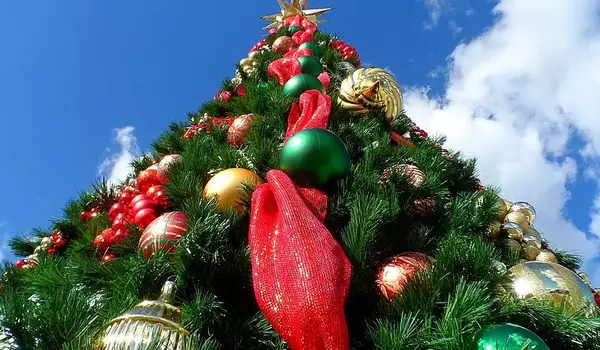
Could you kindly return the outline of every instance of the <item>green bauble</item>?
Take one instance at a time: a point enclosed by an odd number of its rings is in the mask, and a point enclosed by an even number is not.
[[[284,94],[288,97],[299,98],[302,93],[306,91],[315,89],[325,93],[325,89],[321,82],[313,75],[311,74],[302,73],[291,78],[285,85],[283,90]]]
[[[311,74],[317,76],[323,71],[322,66],[318,58],[317,58],[313,56],[304,56],[299,58],[299,61],[301,65],[301,72],[304,73]]]
[[[323,52],[321,47],[315,42],[305,42],[299,46],[299,49],[303,49],[307,48],[311,50],[314,54],[315,56],[319,57],[321,56]]]
[[[268,89],[269,87],[268,83],[264,82],[260,82],[259,84],[258,82],[258,88],[261,89]]]
[[[502,323],[498,324],[492,325],[484,329],[477,339],[478,350],[521,350],[525,349],[530,350],[550,350],[550,349],[541,338],[531,331],[518,325],[507,323]]]
[[[349,152],[342,140],[335,134],[325,129],[314,128],[302,130],[290,138],[284,145],[280,155],[280,169],[288,175],[298,186],[322,186],[334,179],[346,176],[349,172],[350,168],[350,157]]]
[[[290,26],[288,30],[291,35],[292,33],[292,35],[302,30],[302,28],[297,26]]]

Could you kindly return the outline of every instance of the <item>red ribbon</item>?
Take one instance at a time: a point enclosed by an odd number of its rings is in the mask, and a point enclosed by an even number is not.
[[[254,291],[259,307],[274,328],[293,350],[349,350],[349,339],[344,310],[344,305],[348,295],[351,273],[351,265],[343,250],[322,223],[326,214],[327,196],[317,190],[297,188],[285,173],[273,169],[267,175],[267,183],[260,185],[253,194],[249,237]]]
[[[316,24],[305,17],[300,15],[296,15],[298,16],[290,17],[284,20],[284,23],[289,26],[292,27],[292,26],[299,27],[311,35],[315,33],[317,29],[317,25]]]
[[[348,295],[351,272],[351,265],[343,250],[322,222],[327,214],[327,195],[315,189],[297,188],[287,174],[273,169],[267,175],[267,182],[257,187],[252,197],[249,236],[254,291],[259,307],[274,328],[293,350],[349,350],[349,338],[344,312],[344,305]],[[307,128],[326,128],[331,110],[331,97],[316,90],[311,90],[302,94],[290,111],[286,140],[297,132]]]
[[[312,35],[304,31],[300,31],[293,34],[292,39],[296,45],[296,46],[300,46],[302,44],[306,42],[314,42],[314,39]]]
[[[297,58],[281,58],[270,63],[267,69],[268,73],[270,77],[277,76],[278,81],[281,85],[285,85],[286,82],[293,77],[301,73],[301,67],[300,63]]]
[[[318,77],[318,79],[322,84],[324,86],[325,90],[328,90],[329,88],[330,82],[330,78],[329,74],[325,71],[323,71]]]
[[[288,126],[285,139],[286,141],[297,132],[309,128],[327,128],[332,102],[331,97],[316,90],[310,90],[305,92],[300,96],[299,101],[292,106],[288,119]]]
[[[299,58],[305,56],[314,56],[313,51],[307,48],[303,48],[305,49],[293,49],[289,51],[289,52],[285,54],[284,58]]]

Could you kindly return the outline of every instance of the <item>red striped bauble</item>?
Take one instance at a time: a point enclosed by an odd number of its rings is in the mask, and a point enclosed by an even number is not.
[[[430,257],[424,254],[416,252],[410,252],[398,255],[391,258],[380,268],[377,276],[376,283],[383,297],[390,300],[400,293],[418,271],[430,268],[432,261]]]
[[[384,170],[383,174],[382,179],[385,183],[389,182],[392,176],[397,174],[401,174],[407,177],[409,181],[413,186],[418,187],[422,185],[425,180],[425,174],[417,167],[413,165],[407,164],[399,164]]]
[[[139,248],[148,260],[154,252],[162,249],[166,252],[170,252],[174,251],[180,238],[186,233],[187,229],[185,214],[182,212],[170,212],[162,215],[153,221],[144,231],[139,242]]]

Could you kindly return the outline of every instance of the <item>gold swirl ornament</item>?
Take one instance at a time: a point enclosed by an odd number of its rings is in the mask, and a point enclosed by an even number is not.
[[[343,108],[349,111],[360,114],[367,113],[375,109],[384,109],[388,122],[400,116],[403,106],[403,97],[401,89],[395,78],[388,72],[379,68],[360,68],[356,70],[343,81],[340,88],[338,101]]]

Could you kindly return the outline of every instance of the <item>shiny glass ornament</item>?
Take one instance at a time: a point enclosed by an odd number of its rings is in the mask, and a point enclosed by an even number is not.
[[[488,228],[486,232],[487,236],[492,239],[498,239],[500,236],[502,226],[500,222],[498,221],[493,221]]]
[[[156,219],[145,229],[140,238],[139,245],[139,250],[142,251],[146,259],[149,259],[155,251],[162,250],[166,252],[171,252],[175,250],[178,242],[187,231],[187,227],[185,215],[183,212],[170,212],[162,215]]]
[[[477,349],[480,350],[551,350],[540,337],[531,331],[521,326],[508,323],[499,323],[487,327],[477,336]]]
[[[161,350],[183,350],[190,333],[181,326],[181,310],[171,304],[175,289],[175,282],[168,281],[163,285],[161,296],[156,300],[145,300],[126,313],[112,320],[107,324],[103,333],[92,348],[98,350],[141,349],[160,340]]]
[[[511,222],[505,222],[502,226],[502,230],[505,232],[508,237],[508,238],[520,241],[522,240],[524,235],[521,227],[519,224]]]
[[[203,198],[216,198],[217,202],[217,210],[228,210],[232,209],[240,213],[245,212],[245,203],[249,200],[247,191],[248,187],[253,187],[263,182],[259,176],[250,170],[238,168],[231,168],[220,172],[213,176],[207,183],[203,191]]]
[[[325,94],[325,89],[321,82],[314,75],[305,73],[300,74],[295,76],[288,80],[286,84],[284,85],[283,92],[285,96],[293,98],[299,98],[302,93],[309,90],[317,90]]]
[[[528,220],[529,224],[533,224],[535,220],[536,216],[536,212],[533,206],[530,204],[526,202],[516,202],[511,206],[510,211],[513,212],[518,212],[523,214]]]
[[[290,138],[284,145],[280,155],[280,169],[299,185],[315,185],[317,186],[324,185],[333,179],[342,177],[347,175],[350,169],[350,157],[349,152],[342,140],[336,135],[328,130],[315,128],[302,130]]]
[[[377,276],[376,283],[383,297],[390,300],[400,293],[404,287],[415,274],[419,271],[429,268],[432,261],[430,257],[421,253],[411,252],[395,256],[386,261],[386,263],[380,268]]]
[[[274,41],[272,45],[272,51],[284,54],[288,52],[294,45],[294,41],[289,37],[285,36],[281,36]]]
[[[558,263],[558,260],[556,256],[551,252],[547,251],[542,251],[536,258],[537,261],[547,262],[554,263]]]
[[[593,294],[583,280],[572,271],[565,267],[558,264],[538,261],[532,261],[519,264],[512,267],[506,273],[507,281],[503,284],[502,289],[506,292],[505,296],[508,296],[523,300],[527,300],[531,299],[550,302],[559,310],[565,309],[568,312],[574,312],[582,309],[590,313],[595,312],[595,302]]]
[[[315,56],[319,57],[322,55],[323,51],[322,49],[317,43],[313,42],[305,42],[299,46],[299,49],[304,49],[306,48],[311,50]]]
[[[523,241],[527,244],[533,245],[540,249],[542,248],[542,240],[541,235],[535,228],[531,227],[529,227],[525,232],[523,237]]]
[[[523,214],[519,212],[509,212],[506,216],[504,220],[505,223],[514,223],[518,224],[523,232],[527,231],[527,230],[530,226],[529,227],[529,222],[526,216]],[[522,234],[521,237],[522,239]]]
[[[299,60],[301,67],[301,72],[318,76],[323,70],[322,66],[318,58],[311,56],[304,56],[297,59]]]
[[[399,116],[403,107],[403,97],[401,89],[394,77],[388,72],[379,68],[359,68],[347,77],[342,83],[340,88],[338,101],[342,108],[355,113],[362,114],[367,113],[375,109],[379,109],[384,111],[389,122]]]

